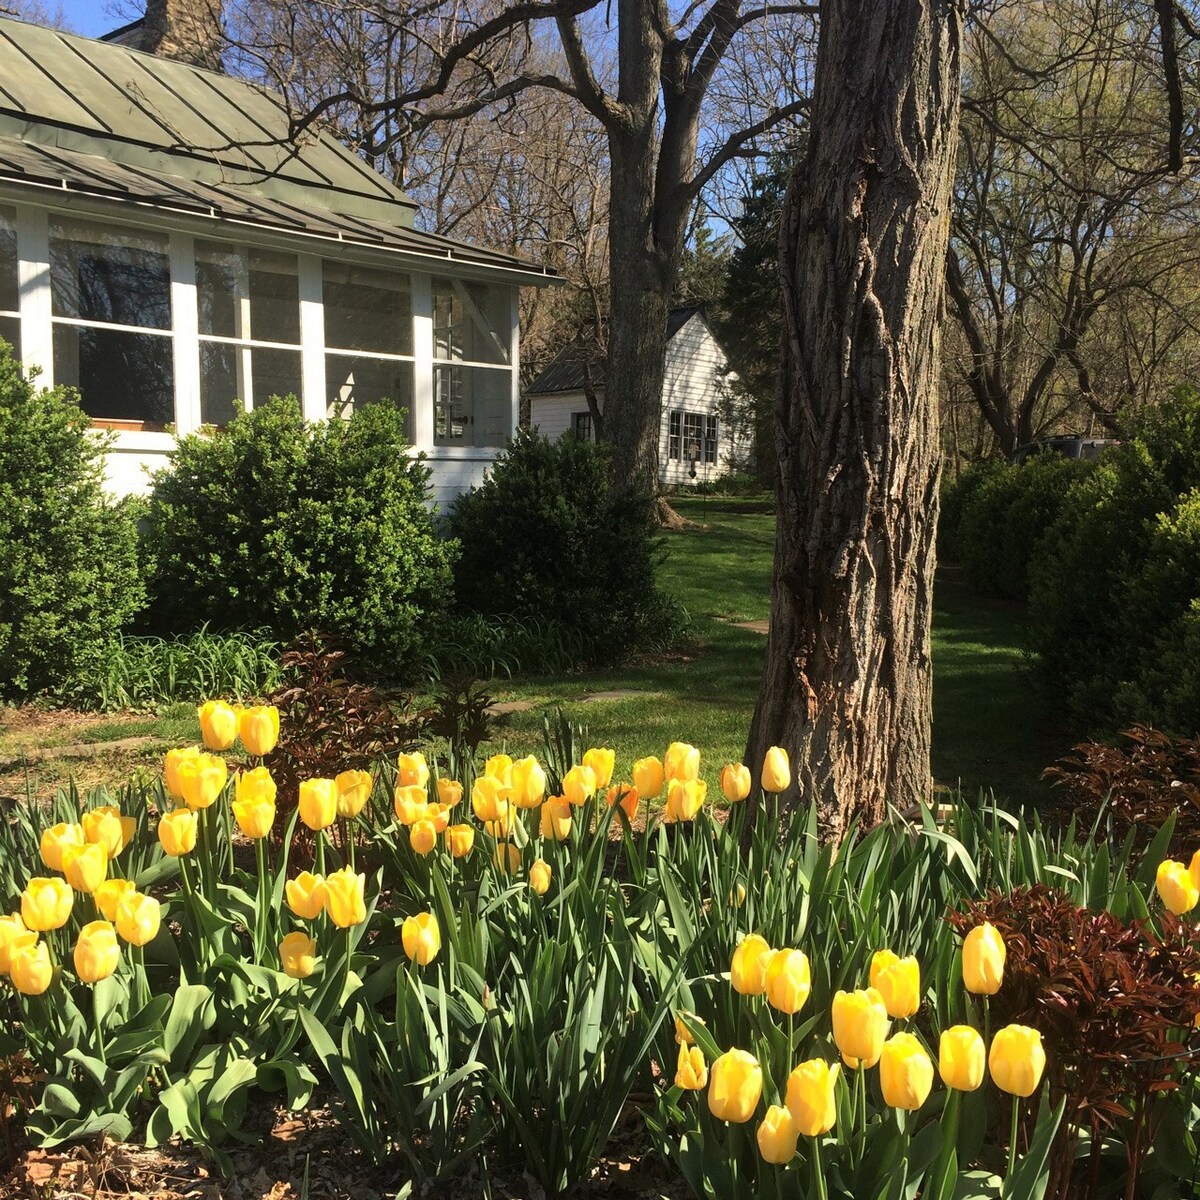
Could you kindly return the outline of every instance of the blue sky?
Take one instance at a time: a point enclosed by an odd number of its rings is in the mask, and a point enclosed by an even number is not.
[[[57,0],[51,0],[44,6],[52,11],[57,7],[61,8],[65,25],[73,31],[90,36],[98,36],[127,22],[130,18],[121,16],[113,11],[115,6],[108,0]]]

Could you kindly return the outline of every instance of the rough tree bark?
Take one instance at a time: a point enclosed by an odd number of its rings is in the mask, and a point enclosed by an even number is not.
[[[940,0],[826,0],[822,7],[810,141],[789,190],[781,231],[784,319],[783,372],[776,416],[778,467],[777,532],[769,641],[763,683],[748,741],[746,762],[756,771],[769,744],[782,745],[792,757],[794,779],[786,803],[815,802],[822,836],[838,839],[854,816],[877,821],[891,804],[902,808],[930,800],[930,628],[939,465],[936,390],[943,282],[958,127],[962,12]]]

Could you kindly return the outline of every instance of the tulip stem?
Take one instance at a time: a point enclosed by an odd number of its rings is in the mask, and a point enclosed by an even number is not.
[[[268,910],[267,885],[267,871],[265,839],[260,837],[255,839],[256,854],[258,870],[257,906],[255,918],[255,961],[261,964],[265,964],[267,914]]]
[[[344,821],[343,826],[344,836],[347,847],[349,866],[352,872],[355,868],[355,852],[354,819],[350,818]]]
[[[343,999],[349,994],[352,956],[352,934],[353,926],[348,926],[345,931],[345,940],[346,944],[345,953],[345,973],[344,992]]]
[[[1020,1097],[1014,1094],[1012,1098],[1012,1123],[1010,1144],[1008,1158],[1007,1179],[1011,1179],[1015,1166],[1017,1151]]]
[[[816,1194],[819,1200],[828,1200],[828,1190],[821,1158],[820,1136],[812,1138],[813,1148],[812,1162]]]

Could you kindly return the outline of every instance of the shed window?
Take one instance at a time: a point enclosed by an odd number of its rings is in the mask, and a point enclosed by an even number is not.
[[[578,441],[592,441],[592,419],[590,411],[586,412],[577,412],[572,414],[572,431]]]
[[[681,456],[681,412],[672,410],[669,414],[668,437],[668,460],[679,460]]]
[[[14,347],[19,358],[20,352],[19,296],[17,246],[14,210],[0,206],[0,337]]]
[[[51,219],[50,240],[54,381],[80,389],[83,409],[97,419],[136,422],[147,428],[161,428],[174,420],[174,383],[168,243],[166,236],[111,228],[84,221]]]
[[[718,460],[719,431],[718,418],[715,414],[709,414],[705,418],[704,462],[708,464],[716,464]]]
[[[688,462],[695,462],[700,460],[702,450],[703,428],[703,414],[689,413],[683,413],[683,459]]]

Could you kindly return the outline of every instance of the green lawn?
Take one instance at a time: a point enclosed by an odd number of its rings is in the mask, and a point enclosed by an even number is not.
[[[673,503],[695,526],[667,535],[662,584],[689,609],[699,644],[691,655],[562,678],[495,681],[491,690],[498,701],[531,701],[535,708],[497,719],[495,747],[533,753],[541,746],[544,711],[561,705],[567,715],[588,725],[591,742],[617,748],[619,772],[643,754],[661,754],[670,740],[688,740],[702,749],[711,787],[723,762],[740,758],[757,690],[766,639],[761,633],[737,627],[733,621],[761,620],[768,616],[774,518],[766,501],[685,498]],[[980,600],[952,581],[939,578],[934,633],[935,700],[934,773],[940,786],[960,786],[969,797],[988,787],[1007,800],[1023,803],[1043,793],[1037,774],[1057,754],[1060,745],[1040,725],[1028,668],[1021,649],[1022,616],[1018,608]],[[632,690],[642,694],[618,700],[582,701],[589,692]]]

